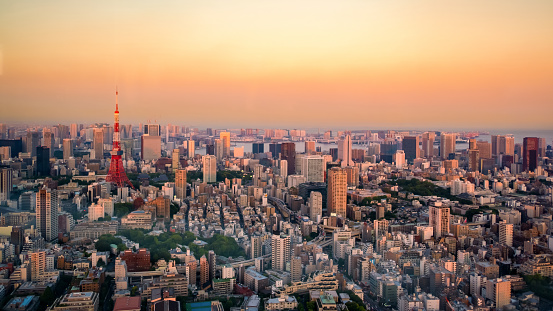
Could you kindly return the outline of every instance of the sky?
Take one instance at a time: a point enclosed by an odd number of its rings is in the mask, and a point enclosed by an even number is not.
[[[119,91],[120,123],[156,122],[198,126],[225,127],[296,127],[483,128],[552,129],[553,99],[553,0],[475,0],[454,1],[432,0],[333,0],[271,1],[267,0],[91,1],[52,1],[6,0],[0,2],[0,122],[52,124],[74,122],[112,122],[116,86]]]

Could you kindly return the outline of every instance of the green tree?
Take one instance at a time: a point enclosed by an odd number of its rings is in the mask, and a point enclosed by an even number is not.
[[[54,302],[56,297],[55,297],[54,293],[51,288],[52,287],[46,287],[45,291],[44,291],[40,297],[40,302],[41,306],[47,307],[52,305]]]
[[[99,258],[97,262],[96,266],[99,267],[105,266],[105,263],[102,258]]]

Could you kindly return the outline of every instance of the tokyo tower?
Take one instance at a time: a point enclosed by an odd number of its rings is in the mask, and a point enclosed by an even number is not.
[[[118,92],[116,89],[116,106],[114,114],[114,125],[113,144],[113,148],[111,152],[111,160],[110,165],[109,172],[105,181],[115,183],[118,187],[122,187],[127,184],[134,189],[133,185],[128,178],[123,167],[122,154],[120,143],[119,118],[118,103]]]

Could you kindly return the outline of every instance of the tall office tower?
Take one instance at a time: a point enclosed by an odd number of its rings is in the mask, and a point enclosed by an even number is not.
[[[389,221],[385,219],[381,219],[383,220],[375,220],[373,223],[375,235],[375,240],[379,241],[378,240],[383,236],[386,236],[388,232],[389,228]]]
[[[207,283],[210,282],[209,277],[209,263],[205,255],[203,255],[200,259],[200,288],[203,288],[205,284],[209,284]]]
[[[480,169],[480,154],[478,149],[472,149],[468,151],[469,155],[469,170],[474,172],[478,172]]]
[[[214,251],[209,249],[208,254],[209,273],[209,279],[210,281],[215,278],[216,262],[216,255]]]
[[[145,124],[144,127],[143,131],[143,135],[152,136],[160,136],[161,134],[161,128],[159,124]]]
[[[76,139],[78,136],[79,131],[78,129],[78,125],[74,123],[72,124],[70,124],[70,138],[72,139]]]
[[[63,159],[67,161],[71,157],[73,156],[73,140],[71,139],[64,139],[63,142]]]
[[[214,142],[214,148],[216,159],[220,161],[221,160],[224,158],[223,142],[219,139],[215,139]]]
[[[262,142],[258,143],[253,143],[252,146],[252,152],[253,154],[257,154],[264,153],[264,143]]]
[[[114,201],[111,197],[109,198],[101,198],[98,200],[98,204],[102,206],[104,214],[108,214],[111,218],[114,214]]]
[[[280,176],[284,178],[286,181],[288,174],[288,161],[286,160],[279,160],[279,164]]]
[[[207,155],[203,157],[203,182],[209,183],[216,182],[217,160],[218,159],[214,156],[210,155]]]
[[[44,132],[43,133],[43,141],[42,145],[47,147],[50,148],[50,158],[54,157],[54,137],[53,133],[49,130],[48,130]]]
[[[328,184],[327,189],[327,208],[329,215],[334,213],[339,216],[346,217],[347,191],[347,174],[345,170],[337,167],[334,167],[328,171],[328,175],[327,180]]]
[[[0,139],[8,139],[8,128],[6,124],[0,124]]]
[[[473,150],[478,149],[477,147],[476,140],[477,139],[472,138],[474,139],[469,139],[469,150]]]
[[[537,168],[538,160],[539,139],[536,137],[525,137],[523,140],[523,171],[528,171],[532,172]]]
[[[545,155],[547,144],[545,140],[545,138],[539,138],[538,156],[539,157],[545,157]]]
[[[215,145],[213,144],[206,144],[206,155],[215,155]]]
[[[34,157],[36,156],[36,149],[39,145],[39,133],[35,131],[28,131],[27,133],[26,148],[26,152],[31,153],[31,156]]]
[[[438,238],[449,234],[450,214],[450,208],[442,206],[441,202],[436,202],[429,207],[429,226],[434,227],[434,237]]]
[[[194,259],[195,260],[191,260],[186,263],[187,269],[187,275],[188,281],[190,285],[196,285],[197,283],[197,269],[198,261]]]
[[[290,268],[291,282],[297,282],[301,281],[302,275],[302,262],[300,257],[295,256],[291,258],[290,264]]]
[[[353,166],[354,164],[352,160],[352,143],[350,135],[346,135],[345,137],[339,140],[338,145],[338,158],[341,162],[341,166],[344,167],[349,166]]]
[[[129,180],[125,172],[125,169],[123,165],[122,158],[123,153],[120,146],[119,116],[118,103],[118,92],[116,89],[116,105],[114,115],[114,131],[112,147],[111,156],[110,166],[108,174],[106,178],[107,182],[115,183],[117,187],[122,188],[126,183],[132,188],[134,188],[132,184]]]
[[[178,149],[173,149],[172,156],[172,167],[173,171],[178,169],[179,167],[180,169],[180,150]]]
[[[185,146],[187,150],[187,157],[190,158],[194,158],[195,154],[195,141],[191,139],[190,139],[186,141]]]
[[[282,160],[286,160],[288,165],[288,175],[293,175],[296,173],[295,162],[296,153],[295,150],[295,143],[291,142],[286,142],[288,143],[282,143],[281,146],[281,158]]]
[[[507,155],[514,156],[514,151],[515,141],[513,136],[511,135],[507,135],[505,136],[501,136],[499,142],[499,154],[503,153],[503,154]]]
[[[396,168],[400,169],[404,167],[406,164],[406,156],[404,152],[404,150],[397,150],[395,154],[394,155],[394,160],[396,167]]]
[[[8,167],[0,167],[0,204],[6,202],[10,199],[12,188],[13,171],[12,168]]]
[[[440,136],[440,155],[442,159],[448,159],[450,153],[455,153],[456,147],[456,134],[454,133],[446,133],[442,132]]]
[[[302,175],[305,176],[307,182],[324,182],[324,170],[325,162],[323,157],[319,156],[306,156],[301,159],[302,161]]]
[[[305,141],[305,153],[309,155],[312,154],[314,154],[316,150],[316,146],[315,141]]]
[[[50,150],[48,147],[42,146],[38,146],[36,149],[36,153],[37,175],[40,176],[49,176],[50,174]]]
[[[506,221],[502,221],[499,225],[499,242],[506,245],[510,247],[512,247],[513,241],[513,224],[507,223]]]
[[[499,150],[500,142],[501,135],[492,135],[491,138],[491,149],[492,155],[496,156],[500,154]]]
[[[11,158],[11,147],[9,146],[1,146],[0,149],[0,162],[7,159]]]
[[[272,156],[274,159],[278,159],[278,158],[281,153],[281,144],[277,143],[270,143],[269,146],[269,151],[271,152]]]
[[[486,295],[494,304],[496,310],[502,310],[504,306],[510,304],[511,294],[511,281],[506,278],[498,278],[496,279],[492,279],[487,281],[486,286]]]
[[[286,263],[290,261],[291,256],[290,241],[290,236],[282,234],[280,235],[273,235],[271,241],[271,249],[272,269],[281,271],[285,271]]]
[[[315,223],[319,223],[322,218],[322,205],[323,207],[322,199],[322,195],[321,193],[316,191],[312,191],[310,194],[309,200],[310,214],[310,219]]]
[[[220,139],[222,143],[223,158],[224,157],[230,157],[230,132],[221,132],[220,135]]]
[[[485,141],[477,141],[476,144],[479,151],[480,157],[480,159],[491,159],[492,157],[492,147],[490,143]]]
[[[15,247],[15,253],[17,257],[20,253],[22,248],[25,242],[25,235],[24,228],[20,226],[13,226],[12,229],[10,236],[10,243],[14,245]]]
[[[31,281],[35,282],[43,279],[46,269],[46,252],[43,250],[38,250],[33,252],[29,254],[30,256],[31,272]]]
[[[46,189],[41,189],[36,195],[36,220],[37,230],[47,242],[57,239],[58,231],[58,198],[56,190]]]
[[[254,259],[262,256],[262,237],[258,234],[253,234],[250,239],[251,243],[251,250],[250,255],[251,253],[251,259]]]
[[[420,158],[419,137],[420,136],[405,136],[403,139],[403,149],[405,153],[405,157],[406,159],[409,163],[413,163],[413,159]]]
[[[104,136],[103,129],[101,128],[94,128],[93,145],[94,153],[95,155],[95,159],[100,160],[98,159],[103,159],[104,147]]]
[[[187,178],[187,173],[186,169],[177,169],[175,172],[175,194],[177,198],[182,200],[186,198]]]
[[[434,155],[434,146],[435,136],[436,136],[435,132],[426,132],[422,134],[422,148],[423,156],[426,158],[432,158]]]
[[[99,218],[104,217],[104,208],[102,205],[93,203],[90,207],[89,205],[88,213],[88,217],[89,221],[97,221]]]

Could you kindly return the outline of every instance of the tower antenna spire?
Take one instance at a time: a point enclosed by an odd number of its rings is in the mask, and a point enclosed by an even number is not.
[[[118,88],[116,85],[116,111],[118,111]]]

